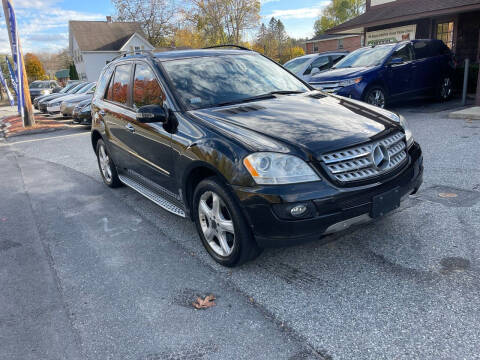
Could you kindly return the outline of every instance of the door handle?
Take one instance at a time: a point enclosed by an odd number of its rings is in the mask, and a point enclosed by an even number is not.
[[[136,132],[135,131],[135,130],[134,126],[130,123],[129,122],[126,126],[125,124],[125,128],[131,132],[132,133]]]
[[[106,114],[104,110],[101,110],[97,113],[101,116],[105,116]]]

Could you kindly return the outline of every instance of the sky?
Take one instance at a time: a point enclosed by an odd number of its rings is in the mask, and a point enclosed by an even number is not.
[[[21,40],[24,52],[55,52],[68,47],[68,20],[105,20],[106,15],[114,15],[114,9],[110,0],[13,0]],[[313,23],[322,9],[330,0],[261,0],[261,10],[262,22],[268,23],[272,16],[282,20],[289,35],[296,38],[313,36]],[[0,53],[6,53],[10,51],[10,47],[3,13],[0,9]]]

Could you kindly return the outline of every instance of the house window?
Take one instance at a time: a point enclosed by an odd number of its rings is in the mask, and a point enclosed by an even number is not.
[[[135,46],[134,51],[135,49],[135,53],[136,52],[141,50],[140,46]]]
[[[337,49],[342,49],[344,48],[343,43],[343,39],[338,39],[337,42]]]
[[[454,44],[453,37],[454,27],[454,23],[452,20],[451,22],[439,23],[437,25],[436,37],[438,40],[442,40],[450,49],[452,49]]]
[[[313,43],[313,52],[318,52],[319,50],[317,41],[316,43]]]

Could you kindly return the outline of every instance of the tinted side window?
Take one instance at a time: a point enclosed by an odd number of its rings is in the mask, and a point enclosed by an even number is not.
[[[416,59],[422,59],[431,56],[430,51],[429,42],[423,41],[418,41],[414,43],[414,50]]]
[[[130,74],[131,64],[124,64],[116,67],[115,73],[113,79],[110,86],[112,89],[111,100],[120,104],[126,105],[128,100],[129,85],[130,79]],[[111,99],[109,96],[107,98]]]
[[[405,62],[411,61],[413,58],[413,54],[412,54],[410,46],[407,44],[401,48],[397,50],[392,54],[391,58],[400,58]]]
[[[346,56],[344,55],[333,55],[331,56],[332,64],[335,64],[344,57]]]
[[[314,60],[304,73],[305,75],[310,74],[312,69],[317,68],[321,71],[329,68],[329,64],[330,64],[328,56],[321,56]]]
[[[161,105],[165,99],[165,95],[153,72],[149,66],[145,64],[137,64],[135,68],[133,95],[133,100],[134,106],[138,108],[145,105],[153,105],[151,104]]]

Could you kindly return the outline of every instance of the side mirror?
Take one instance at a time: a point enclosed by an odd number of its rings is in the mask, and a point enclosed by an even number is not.
[[[319,68],[316,67],[312,69],[310,75],[313,76],[319,73],[320,73],[320,72]]]
[[[163,106],[159,105],[146,105],[141,107],[137,110],[136,117],[137,121],[144,123],[151,123],[158,122],[165,123],[168,118],[168,114],[166,110]]]
[[[403,59],[399,57],[394,57],[396,58],[391,58],[388,64],[391,65],[399,65],[404,63]]]

